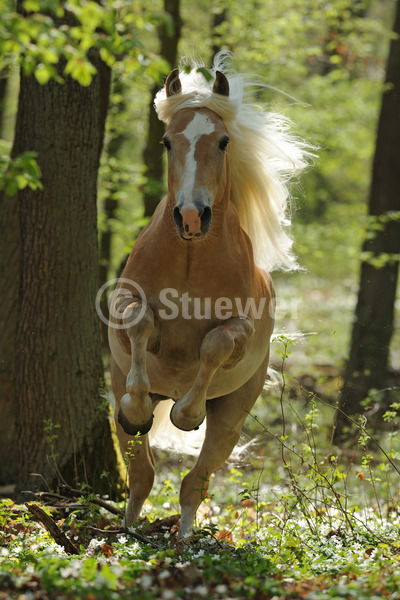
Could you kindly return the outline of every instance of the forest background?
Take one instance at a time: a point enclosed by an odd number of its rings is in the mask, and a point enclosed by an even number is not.
[[[252,509],[256,508],[255,525],[260,528],[260,489],[268,496],[272,485],[288,477],[292,485],[279,499],[290,517],[298,509],[310,517],[300,498],[313,499],[313,507],[331,503],[339,486],[368,479],[371,492],[367,504],[382,517],[383,506],[397,505],[398,489],[391,476],[398,477],[396,437],[398,372],[400,368],[399,299],[392,298],[396,313],[390,330],[390,357],[384,372],[385,389],[390,388],[389,400],[381,389],[368,388],[363,398],[366,418],[387,415],[378,422],[378,436],[388,463],[371,454],[364,436],[365,420],[355,426],[358,441],[339,448],[332,445],[331,427],[343,385],[359,285],[361,260],[369,260],[362,242],[380,227],[368,217],[368,203],[387,60],[397,2],[386,0],[351,2],[345,1],[296,0],[239,2],[232,0],[213,2],[121,2],[105,5],[104,14],[94,2],[68,4],[76,23],[67,25],[76,32],[63,47],[54,30],[62,31],[63,18],[57,1],[17,3],[28,15],[46,14],[23,27],[7,2],[2,13],[1,146],[4,169],[1,180],[2,283],[7,306],[13,279],[19,284],[13,292],[20,318],[30,301],[10,265],[11,234],[10,215],[15,215],[10,198],[41,193],[40,171],[44,172],[37,146],[18,143],[24,153],[18,160],[15,125],[19,82],[18,65],[22,68],[21,83],[28,79],[34,93],[51,93],[61,72],[76,85],[71,94],[78,109],[84,90],[93,90],[95,76],[93,53],[97,53],[112,71],[112,85],[98,178],[97,211],[100,254],[98,273],[93,274],[97,249],[90,259],[92,286],[88,292],[88,306],[94,307],[93,293],[106,281],[114,278],[122,261],[166,187],[158,166],[164,164],[152,108],[152,95],[181,56],[200,57],[209,66],[217,49],[233,50],[238,72],[256,74],[264,84],[255,97],[260,106],[283,113],[293,121],[296,134],[318,147],[318,158],[293,189],[293,238],[303,272],[273,274],[279,302],[272,362],[284,373],[283,388],[272,405],[265,397],[246,426],[247,438],[268,433],[265,428],[276,424],[280,434],[273,434],[274,449],[264,441],[256,455],[266,463],[271,455],[283,465],[274,475],[263,462],[261,482],[259,463],[250,465],[258,475],[250,485],[236,469],[225,477]],[[23,362],[17,357],[26,331],[19,324],[15,344],[2,334],[1,404],[3,413],[0,447],[5,460],[0,483],[8,484],[14,477],[27,484],[26,448],[31,442],[20,434],[32,426],[38,441],[29,454],[36,457],[35,470],[52,482],[71,473],[76,484],[81,483],[86,468],[94,482],[89,464],[78,470],[75,448],[69,461],[61,462],[70,437],[60,431],[63,388],[69,389],[60,364],[54,373],[51,396],[42,402],[43,388],[34,386],[34,373],[41,371],[41,354],[34,353]],[[301,431],[306,438],[299,465],[313,465],[307,489],[307,472],[295,472],[287,462],[286,427],[294,434],[290,457]],[[107,391],[107,350],[103,350],[104,367],[87,368],[95,384],[84,392],[89,396],[98,386],[100,372],[106,373],[102,392]],[[115,455],[112,448],[101,473],[109,486],[120,478],[111,474]],[[16,230],[39,224],[24,206]],[[23,396],[38,415],[36,426],[24,417]],[[290,543],[297,561],[301,531],[293,529]],[[378,270],[399,259],[379,254],[374,269]],[[22,265],[29,269],[31,256],[21,237]],[[320,471],[318,445],[333,471]],[[372,475],[371,464],[390,474],[382,482]],[[338,501],[339,522],[349,524],[349,514]],[[80,442],[77,426],[75,443],[90,455],[93,444]],[[358,453],[340,470],[336,455],[346,461],[352,451]],[[3,310],[2,327],[13,323],[9,312]],[[59,348],[59,359],[65,360],[72,347]],[[33,122],[34,101],[24,115]],[[290,416],[281,413],[283,398],[288,403]],[[313,493],[322,486],[325,496],[316,500]],[[313,425],[320,419],[317,445]],[[91,334],[90,348],[101,341]],[[71,214],[71,242],[76,234]],[[341,529],[330,522],[330,533]],[[388,543],[389,536],[373,544]],[[16,358],[10,369],[13,347]],[[226,493],[231,503],[234,492]]]

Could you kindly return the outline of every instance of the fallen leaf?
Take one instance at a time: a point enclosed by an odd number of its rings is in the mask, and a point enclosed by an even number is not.
[[[102,552],[105,557],[108,557],[113,555],[113,549],[111,545],[107,544],[103,544],[101,547]]]
[[[233,537],[232,532],[226,529],[222,529],[222,530],[216,533],[215,538],[220,541],[227,541],[231,542],[233,541]]]

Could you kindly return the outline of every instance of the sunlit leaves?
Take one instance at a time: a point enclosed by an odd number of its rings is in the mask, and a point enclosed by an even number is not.
[[[53,74],[53,72],[51,67],[52,66],[41,63],[39,63],[36,68],[34,72],[35,77],[39,83],[43,85],[47,83],[51,78]]]
[[[0,150],[0,190],[4,190],[7,195],[11,196],[17,193],[18,190],[28,187],[34,190],[43,188],[41,181],[41,174],[40,169],[36,161],[36,153],[28,151],[21,154],[12,160],[9,155],[9,149],[3,141]]]
[[[24,0],[23,7],[26,12],[39,13],[39,12],[48,13],[60,18],[64,16],[64,9],[61,2],[58,0]]]
[[[66,8],[72,11],[78,19],[81,25],[82,30],[86,32],[93,33],[98,27],[111,34],[112,34],[114,23],[114,17],[112,13],[98,3],[93,1],[89,1],[84,3],[80,2],[70,2],[66,3]]]
[[[96,73],[96,68],[90,62],[79,56],[75,57],[72,57],[68,62],[64,70],[65,74],[69,75],[83,86],[89,86],[92,80],[93,75]]]
[[[44,85],[53,78],[60,82],[68,75],[84,86],[90,85],[96,70],[90,59],[90,52],[95,49],[99,51],[102,59],[111,67],[117,60],[125,59],[130,72],[139,66],[139,52],[145,56],[144,49],[136,39],[135,34],[136,25],[134,20],[124,19],[129,12],[128,2],[124,1],[99,3],[93,0],[84,1],[70,0],[64,3],[59,0],[27,0],[23,1],[24,14],[19,14],[11,9],[6,0],[0,0],[0,55],[2,64],[13,62],[17,58],[26,76],[34,75],[38,82]],[[149,60],[155,80],[159,80],[161,71],[165,72],[165,65],[155,65]],[[140,15],[143,21],[148,23],[151,18],[151,10]],[[65,59],[65,67],[61,68],[60,58]]]
[[[170,67],[166,60],[160,57],[161,58],[149,60],[146,70],[149,77],[153,80],[161,85],[164,75],[169,72]]]

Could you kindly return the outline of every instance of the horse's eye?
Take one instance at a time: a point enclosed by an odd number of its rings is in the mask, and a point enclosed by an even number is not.
[[[168,151],[172,150],[171,149],[171,144],[168,138],[164,136],[162,139],[161,144],[162,142],[166,149]]]
[[[225,152],[227,146],[229,142],[229,137],[227,136],[225,136],[220,140],[219,145],[219,149],[223,152]]]

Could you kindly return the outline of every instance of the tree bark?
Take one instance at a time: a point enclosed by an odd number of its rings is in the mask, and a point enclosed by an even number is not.
[[[155,84],[151,91],[151,97],[149,107],[149,120],[148,127],[147,142],[143,152],[143,161],[145,168],[144,175],[146,179],[143,190],[144,216],[151,216],[160,200],[164,190],[164,176],[163,149],[160,143],[165,130],[164,124],[158,118],[154,109],[154,102],[155,96],[159,89],[159,85]],[[164,9],[171,17],[173,21],[174,27],[173,35],[170,34],[167,26],[164,22],[159,30],[160,46],[160,55],[166,59],[171,67],[175,66],[177,55],[177,49],[182,27],[182,21],[180,15],[180,0],[164,0]]]
[[[0,295],[2,306],[0,313],[0,408],[1,412],[0,427],[0,457],[5,457],[14,440],[15,422],[13,377],[14,365],[14,355],[13,348],[17,313],[16,300],[18,285],[19,261],[19,241],[18,208],[17,198],[8,197],[5,193],[0,192]],[[5,68],[0,71],[0,137],[3,137],[5,105],[9,78],[9,69]],[[15,464],[9,461],[0,460],[0,485],[6,485],[15,479]]]
[[[20,233],[20,269],[15,346],[15,437],[7,458],[11,463],[15,452],[18,471],[17,484],[20,489],[54,486],[61,477],[69,483],[86,483],[100,490],[105,488],[106,479],[99,479],[103,471],[108,471],[110,485],[118,480],[115,456],[106,409],[101,407],[100,388],[102,377],[99,326],[94,305],[98,284],[98,267],[96,193],[97,172],[102,145],[109,92],[110,72],[94,52],[92,59],[98,71],[90,86],[84,88],[68,77],[62,85],[52,80],[42,87],[34,78],[21,75],[21,80],[13,155],[29,150],[36,150],[42,174],[43,190],[23,189],[18,194]],[[41,474],[32,478],[31,473]]]
[[[15,446],[15,392],[14,379],[15,357],[14,347],[17,318],[17,300],[19,276],[20,248],[18,202],[16,197],[8,197],[5,193],[1,193],[0,198],[0,294],[1,301],[0,322],[0,410],[1,414],[0,423],[0,485],[6,485],[14,482],[16,477],[16,464],[11,451]]]
[[[370,389],[383,390],[387,377],[390,342],[394,325],[394,306],[398,279],[400,244],[400,155],[398,147],[400,136],[400,4],[397,3],[394,34],[390,49],[378,128],[369,202],[369,211],[375,231],[364,243],[363,249],[370,257],[362,262],[359,291],[351,342],[350,354],[340,401],[340,408],[348,414],[355,415],[363,411],[362,401],[368,396]],[[346,423],[345,417],[338,413],[336,437],[342,436]],[[384,405],[383,395],[381,399]]]

